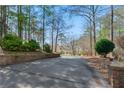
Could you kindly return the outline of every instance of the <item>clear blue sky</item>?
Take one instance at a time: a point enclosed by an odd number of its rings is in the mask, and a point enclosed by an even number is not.
[[[83,25],[84,27],[83,21],[85,24],[84,20],[85,21],[84,19],[78,16],[74,16],[71,18],[67,18],[66,22],[68,23],[66,24],[73,25],[72,28],[66,30],[66,32],[68,32],[70,34],[75,35],[75,38],[79,38],[82,33],[83,35],[83,29],[84,31]]]
[[[66,19],[66,23],[69,25],[72,25],[72,28],[66,30],[67,34],[67,35],[71,35],[75,37],[73,38],[78,38],[83,34],[84,30],[85,30],[83,26],[85,25],[85,21],[82,17],[76,16],[72,16],[72,18],[69,18],[67,15]]]

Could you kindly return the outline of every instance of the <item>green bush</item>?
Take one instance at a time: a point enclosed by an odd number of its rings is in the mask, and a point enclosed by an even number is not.
[[[21,47],[21,51],[27,51],[25,52],[32,51],[37,51],[35,50],[40,49],[39,42],[38,44],[35,40],[31,40],[27,42],[24,42]]]
[[[95,49],[97,53],[104,56],[105,58],[107,54],[111,52],[112,52],[115,47],[115,44],[112,42],[106,39],[102,39],[98,41],[95,46]]]
[[[30,51],[30,46],[28,42],[24,42],[21,46],[20,52],[21,51],[27,52]]]
[[[22,46],[22,40],[18,37],[16,35],[8,34],[6,35],[5,35],[3,39],[1,41],[1,46],[3,50],[10,51],[19,51],[20,49],[21,44]]]
[[[29,50],[32,51],[37,51],[35,50],[40,49],[39,43],[34,40],[30,40],[28,43]]]
[[[44,49],[43,50],[48,53],[52,53],[52,49],[51,49],[49,44],[45,44],[44,47]]]
[[[1,39],[0,42],[2,44],[0,44],[3,50],[10,51],[22,51],[26,52],[31,51],[37,51],[35,50],[40,49],[39,42],[38,44],[35,40],[31,40],[27,42],[24,42],[22,39],[15,35],[11,34],[8,34],[4,36],[5,37]],[[25,43],[22,43],[23,42]]]

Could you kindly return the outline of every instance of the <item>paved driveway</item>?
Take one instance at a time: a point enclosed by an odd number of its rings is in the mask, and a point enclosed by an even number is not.
[[[41,87],[50,88],[48,87],[54,88],[52,87],[59,88],[63,87],[66,88],[82,88],[87,87],[85,88],[96,87],[110,87],[107,83],[102,77],[99,73],[92,68],[88,66],[86,60],[79,57],[61,57],[59,58],[54,58],[39,60],[28,63],[24,63],[20,64],[6,66],[4,67],[0,67],[0,87],[12,87],[10,88],[17,87]]]

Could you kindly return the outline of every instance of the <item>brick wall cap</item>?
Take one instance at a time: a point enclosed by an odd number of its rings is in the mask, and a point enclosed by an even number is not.
[[[122,70],[124,70],[124,63],[119,62],[115,62],[110,64],[111,69]]]
[[[24,54],[20,53],[21,54],[10,54],[0,55],[0,65],[2,65],[13,64],[23,62],[27,62],[31,61],[45,58],[49,58],[60,57],[60,54],[48,53],[47,54],[43,53],[37,53],[31,54],[33,53],[28,53]]]

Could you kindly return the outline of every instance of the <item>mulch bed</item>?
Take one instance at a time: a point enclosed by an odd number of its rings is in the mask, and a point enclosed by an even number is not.
[[[106,58],[92,57],[87,58],[89,57],[85,58],[86,59],[88,60],[88,64],[92,67],[99,71],[103,76],[104,78],[108,80],[109,78],[108,74],[109,72],[108,73],[109,69],[109,64],[111,63],[110,59]]]

